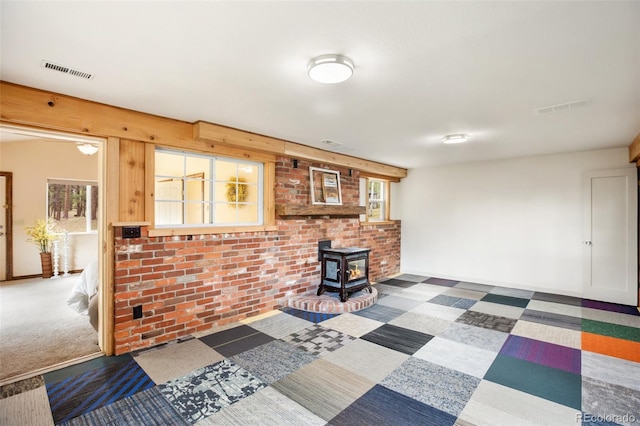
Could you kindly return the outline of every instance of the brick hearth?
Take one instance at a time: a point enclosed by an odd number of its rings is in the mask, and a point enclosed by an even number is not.
[[[338,292],[326,292],[320,296],[317,296],[315,291],[292,297],[288,301],[287,306],[296,309],[310,312],[327,313],[333,313],[337,314],[341,313],[358,311],[368,307],[376,303],[379,294],[374,286],[371,293],[364,289],[350,295],[349,299],[344,303],[340,301]]]

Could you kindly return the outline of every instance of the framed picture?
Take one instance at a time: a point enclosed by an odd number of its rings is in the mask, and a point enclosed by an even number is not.
[[[340,181],[340,173],[336,171],[318,168],[310,167],[310,174],[311,192],[312,204],[317,204],[342,205]]]

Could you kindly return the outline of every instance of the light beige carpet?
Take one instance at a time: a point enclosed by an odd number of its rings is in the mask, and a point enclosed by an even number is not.
[[[69,276],[53,279],[31,279],[5,282],[0,284],[0,382],[4,382],[9,378],[24,374],[99,352],[97,332],[90,325],[88,316],[81,315],[67,306],[66,300],[74,285],[80,278],[80,273]]]

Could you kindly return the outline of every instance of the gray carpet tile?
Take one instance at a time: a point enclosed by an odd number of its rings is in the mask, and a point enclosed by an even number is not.
[[[446,329],[439,333],[439,337],[453,341],[465,344],[495,352],[499,352],[509,335],[508,333],[480,327],[474,326],[459,322],[451,322]]]
[[[581,306],[582,302],[580,298],[570,296],[553,294],[541,292],[535,292],[531,299],[536,300],[558,303],[560,303],[568,305]]]
[[[362,339],[358,339],[326,355],[322,359],[337,365],[345,369],[374,381],[379,381],[391,373],[410,357],[408,355]]]
[[[305,366],[271,385],[276,390],[296,402],[324,420],[328,421],[337,415],[373,387],[376,383],[323,359],[319,359],[314,362]]]
[[[359,425],[454,425],[456,417],[380,385],[377,385],[344,410],[330,421],[329,425],[342,425],[346,426]]]
[[[449,295],[441,294],[429,300],[429,302],[462,309],[468,309],[472,307],[477,301],[473,299],[469,299],[451,296]]]
[[[455,286],[447,289],[441,294],[449,296],[462,298],[474,300],[479,300],[487,294],[486,292],[479,291],[466,289]]]
[[[229,360],[224,360],[218,363],[199,369],[188,375],[168,382],[158,386],[161,393],[175,408],[186,421],[194,423],[213,414],[225,407],[242,399],[267,386],[266,384],[238,365]]]
[[[361,337],[361,339],[410,355],[414,353],[432,339],[432,335],[411,330],[389,324],[386,324]]]
[[[346,344],[356,339],[356,338],[345,334],[338,331],[322,327],[323,326],[315,325],[311,327],[289,335],[282,338],[283,341],[291,344],[301,349],[314,356],[320,356],[328,352],[334,351]]]
[[[260,332],[228,342],[214,347],[215,351],[226,357],[230,357],[242,352],[246,351],[264,344],[273,340],[275,338],[263,333]]]
[[[471,290],[480,292],[489,293],[494,287],[494,286],[482,284],[467,282],[463,282],[456,283],[455,288]]]
[[[453,321],[438,318],[414,312],[408,312],[388,322],[388,324],[424,333],[434,336],[439,335],[449,328],[452,322]]]
[[[278,339],[295,332],[299,331],[312,325],[313,323],[307,320],[283,313],[278,313],[278,314],[254,321],[250,323],[250,327],[255,329],[276,339]]]
[[[581,329],[581,318],[565,315],[548,312],[539,311],[528,309],[526,309],[520,317],[520,319],[533,322],[580,331]]]
[[[387,306],[383,306],[378,303],[365,309],[359,311],[353,312],[355,315],[359,315],[368,318],[385,323],[392,320],[397,317],[405,313],[405,311],[403,310]]]
[[[489,293],[493,294],[513,297],[518,298],[527,299],[531,299],[535,292],[528,290],[517,289],[505,287],[494,287]]]
[[[416,300],[412,298],[402,297],[405,292],[395,294],[379,299],[377,304],[380,306],[386,306],[392,308],[398,309],[404,311],[408,311],[421,304],[422,303],[420,300]]]
[[[421,275],[409,274],[402,274],[394,278],[401,280],[413,282],[422,282],[428,279],[429,277]]]
[[[410,287],[416,284],[416,282],[408,280],[404,280],[396,278],[391,278],[389,279],[381,280],[380,283],[388,286],[392,286],[404,288]]]
[[[232,357],[231,360],[249,371],[259,379],[265,383],[269,384],[278,380],[290,373],[315,360],[316,356],[305,350],[282,341],[278,340],[274,340],[255,348],[243,352]]]
[[[482,301],[512,306],[523,308],[527,307],[529,300],[528,298],[524,298],[508,296],[503,295],[499,294],[490,293],[481,298]]]
[[[196,425],[203,426],[236,425],[240,426],[249,425],[268,425],[272,426],[287,425],[323,426],[327,422],[311,412],[296,402],[272,388],[265,388],[210,416],[197,422]]]
[[[391,374],[381,381],[380,385],[417,400],[457,417],[462,411],[480,382],[480,379],[430,362],[411,357]]]
[[[591,415],[595,421],[599,417],[607,420],[612,423],[621,424],[640,424],[640,391],[635,390],[620,386],[611,384],[587,377],[584,377],[582,381],[582,410]]]
[[[441,286],[452,287],[459,283],[459,281],[439,278],[430,278],[424,281],[425,282],[431,284],[439,285]]]
[[[517,320],[510,318],[496,316],[479,312],[467,311],[456,320],[458,322],[474,326],[498,331],[506,333],[510,333],[517,322]]]
[[[159,389],[155,387],[118,401],[112,404],[99,408],[60,424],[66,426],[121,425],[136,425],[163,426],[168,425],[177,426],[190,424],[168,400],[163,397]]]

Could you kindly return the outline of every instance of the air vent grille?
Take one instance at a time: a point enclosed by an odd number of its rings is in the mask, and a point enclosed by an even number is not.
[[[582,99],[584,100],[579,100],[565,103],[547,106],[535,109],[534,112],[538,115],[546,114],[554,112],[588,106],[591,104],[591,99]]]
[[[53,63],[49,61],[43,60],[41,63],[41,67],[71,75],[77,77],[85,79],[90,80],[94,78],[94,74],[81,71],[65,66]]]

